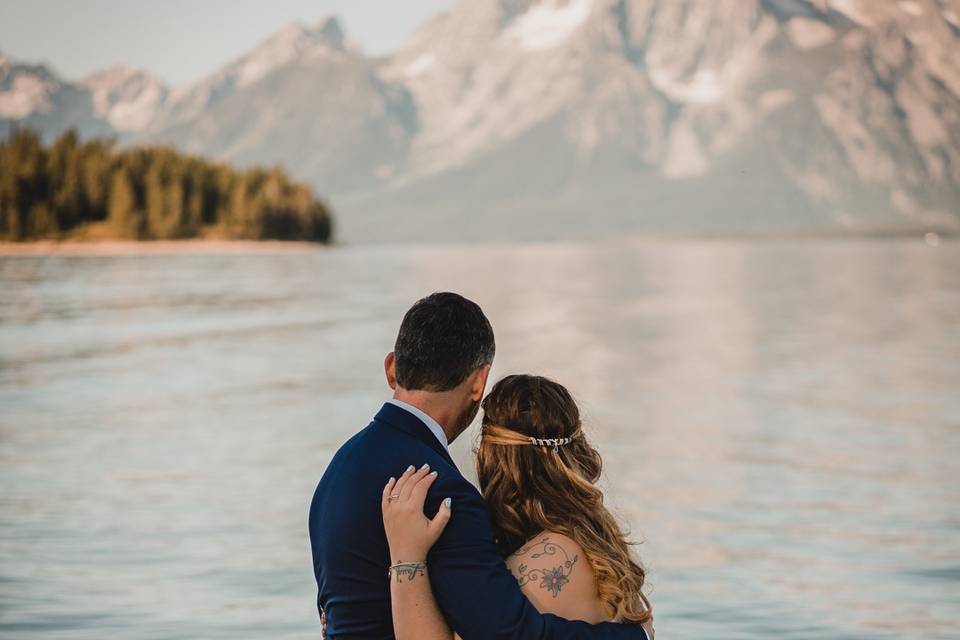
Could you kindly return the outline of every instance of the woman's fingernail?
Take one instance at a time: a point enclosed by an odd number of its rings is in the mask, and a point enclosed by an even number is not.
[[[421,470],[425,470],[429,469],[429,464],[426,464],[426,463],[419,469]]]
[[[451,498],[447,497],[443,501],[446,508],[451,508],[451,502],[452,502]]]
[[[415,469],[413,465],[411,465],[407,468],[406,472],[411,472]]]
[[[390,477],[387,484],[389,484],[395,482],[395,477]]]
[[[429,475],[435,477],[438,475],[437,472],[438,471],[434,471],[429,474]]]

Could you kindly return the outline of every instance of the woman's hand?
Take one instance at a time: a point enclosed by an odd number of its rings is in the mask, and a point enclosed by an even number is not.
[[[397,480],[391,478],[384,488],[382,498],[383,522],[390,549],[391,559],[390,581],[391,607],[396,640],[451,640],[453,634],[438,607],[427,574],[426,554],[441,534],[451,515],[450,498],[444,500],[432,521],[424,515],[423,508],[428,490],[438,475],[430,472],[428,465],[424,465],[416,472],[412,466]]]
[[[449,497],[443,501],[435,517],[431,520],[424,515],[423,508],[428,490],[437,477],[437,472],[429,472],[429,466],[425,465],[415,472],[412,466],[397,480],[392,477],[384,488],[382,498],[382,509],[384,526],[391,553],[391,565],[403,562],[420,562],[425,561],[427,553],[442,533],[451,515],[451,501]]]

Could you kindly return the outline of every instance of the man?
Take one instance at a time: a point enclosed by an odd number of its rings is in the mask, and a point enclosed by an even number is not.
[[[427,557],[431,585],[441,610],[451,626],[463,639],[574,639],[644,640],[645,634],[639,626],[611,624],[590,625],[539,613],[523,595],[496,548],[488,514],[479,491],[460,474],[446,447],[469,426],[478,411],[496,348],[492,328],[478,305],[454,293],[436,293],[416,302],[403,319],[394,349],[385,359],[386,380],[395,393],[368,425],[340,448],[319,482],[311,505],[309,523],[314,569],[318,585],[318,606],[329,638],[393,638],[389,581],[386,573],[391,562],[381,514],[381,492],[389,476],[399,476],[407,466],[427,464],[439,474],[428,495],[425,510],[431,516],[437,512],[442,498],[451,496],[455,514]]]

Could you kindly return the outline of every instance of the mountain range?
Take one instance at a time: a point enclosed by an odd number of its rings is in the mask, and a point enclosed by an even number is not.
[[[388,56],[371,57],[348,39],[338,18],[287,26],[217,72],[190,85],[171,87],[142,70],[120,66],[71,83],[45,65],[22,63],[0,54],[0,135],[13,126],[37,127],[48,139],[73,126],[84,136],[114,135],[123,145],[164,144],[244,165],[279,163],[332,200],[342,235],[350,239],[447,239],[562,238],[657,233],[865,233],[960,229],[960,0],[465,0],[421,26],[402,48]]]

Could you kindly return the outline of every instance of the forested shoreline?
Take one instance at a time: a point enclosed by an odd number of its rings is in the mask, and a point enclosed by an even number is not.
[[[271,239],[328,242],[332,239],[332,219],[329,210],[308,185],[291,180],[280,167],[239,169],[164,147],[119,149],[112,140],[95,139],[83,142],[71,129],[46,148],[35,131],[18,129],[0,144],[0,240],[11,241],[91,239],[159,240],[194,238],[261,240]]]

